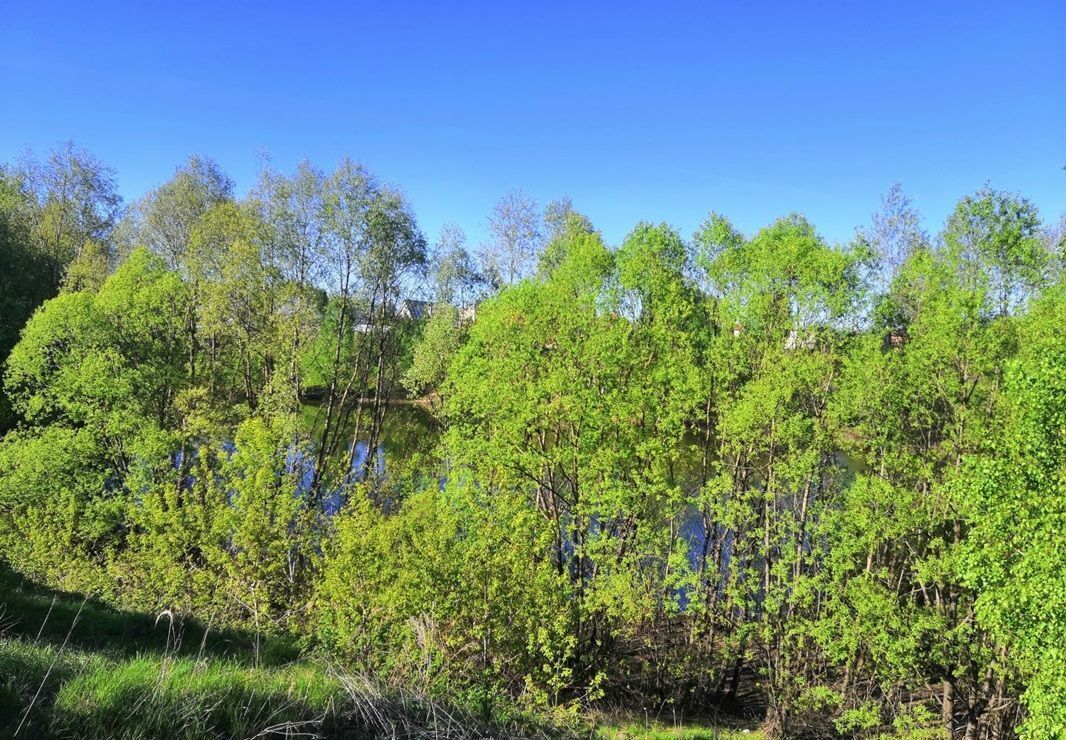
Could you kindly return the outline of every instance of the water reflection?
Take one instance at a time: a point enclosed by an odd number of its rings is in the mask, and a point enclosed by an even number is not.
[[[434,452],[440,437],[440,427],[426,408],[412,404],[390,406],[384,421],[380,442],[371,450],[367,440],[356,440],[354,452],[349,444],[342,454],[352,462],[347,471],[347,479],[323,500],[324,513],[330,517],[344,506],[346,489],[352,484],[364,481],[368,472],[376,483],[384,483],[391,474],[407,475],[430,472],[411,469]],[[679,537],[687,546],[691,567],[697,571],[713,572],[718,567],[721,578],[725,578],[730,566],[733,532],[720,523],[707,523],[698,506],[688,505],[677,524]],[[690,437],[669,470],[670,480],[688,495],[697,493],[702,484],[704,462],[698,438]],[[855,461],[839,451],[833,461],[840,477],[836,484],[843,486],[860,470]],[[301,472],[301,491],[306,492],[310,487],[313,475],[313,461],[293,462],[304,467]],[[310,431],[320,409],[316,404],[308,404],[304,410],[304,418]],[[437,481],[442,487],[446,481],[442,478]],[[396,502],[378,501],[384,505]]]
[[[368,475],[377,483],[385,482],[391,472],[405,469],[410,461],[419,456],[429,455],[435,448],[439,437],[439,427],[427,409],[416,404],[396,404],[389,407],[385,416],[379,441],[372,450],[367,439],[359,439],[345,446],[339,454],[350,461],[345,478],[322,502],[323,510],[328,517],[335,514],[344,506],[347,489],[352,484],[365,481]],[[320,434],[319,428],[321,406],[315,403],[308,403],[303,406],[304,427],[313,438]],[[301,470],[300,493],[306,493],[310,488],[314,477],[313,461],[306,461],[312,463]],[[354,418],[341,433],[342,438],[355,430]],[[364,419],[360,429],[368,429],[370,424]]]

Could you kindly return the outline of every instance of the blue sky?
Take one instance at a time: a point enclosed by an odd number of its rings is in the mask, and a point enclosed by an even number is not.
[[[484,237],[486,214],[500,194],[519,186],[541,202],[566,194],[616,244],[639,219],[666,220],[688,235],[709,210],[722,211],[748,232],[789,211],[803,211],[829,239],[844,240],[870,215],[891,183],[900,180],[936,230],[957,198],[986,182],[1028,195],[1050,221],[1066,206],[1066,1],[958,2],[442,3],[183,3],[37,2],[6,0],[0,20],[0,161],[71,138],[116,168],[127,199],[166,179],[193,152],[217,158],[243,191],[252,185],[262,152],[285,170],[305,156],[328,168],[347,152],[408,193],[426,234],[432,238],[445,220],[460,223],[474,247]]]

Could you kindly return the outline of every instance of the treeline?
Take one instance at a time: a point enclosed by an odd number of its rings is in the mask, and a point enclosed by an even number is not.
[[[267,170],[245,198],[210,160],[193,158],[163,185],[121,210],[111,171],[69,146],[42,163],[10,166],[0,176],[5,385],[12,428],[0,445],[0,553],[15,569],[43,582],[139,609],[195,615],[204,622],[293,635],[347,666],[491,711],[506,704],[563,713],[593,704],[674,705],[696,713],[736,707],[742,686],[756,682],[768,731],[779,736],[1058,737],[1066,726],[1066,313],[1062,226],[1045,225],[1025,198],[985,187],[959,201],[940,234],[928,236],[908,199],[894,187],[870,225],[846,245],[829,245],[802,215],[784,217],[748,237],[715,213],[687,240],[667,225],[639,224],[615,249],[564,199],[541,211],[519,192],[502,199],[490,216],[492,242],[471,255],[454,226],[428,246],[403,195],[349,160],[328,174],[306,163],[290,175]],[[377,447],[392,400],[404,393],[429,398],[443,437],[435,452],[381,471],[357,443]],[[404,297],[426,301],[404,311]]]

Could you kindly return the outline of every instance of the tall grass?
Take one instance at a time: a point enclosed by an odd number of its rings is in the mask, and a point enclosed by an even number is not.
[[[564,725],[515,711],[506,718],[487,718],[453,703],[399,689],[306,656],[301,657],[290,642],[273,638],[266,640],[256,661],[253,635],[213,630],[192,620],[178,620],[116,610],[85,597],[48,591],[25,581],[0,566],[0,738],[44,740],[122,740],[256,738],[539,738],[590,735],[591,729],[571,719]],[[611,737],[636,737],[632,726]],[[676,737],[720,737],[695,734]]]
[[[343,675],[308,660],[274,668],[256,668],[228,659],[199,660],[145,655],[114,660],[78,649],[61,654],[55,645],[36,645],[19,639],[0,639],[0,717],[11,718],[0,724],[0,736],[26,738],[120,738],[124,740],[287,737],[328,738],[430,738],[548,737],[569,734],[558,728],[538,727],[531,723],[488,722],[454,706],[390,689],[364,677]],[[14,735],[20,715],[28,715],[18,735]]]
[[[489,721],[447,703],[387,687],[369,678],[351,675],[312,658],[300,657],[290,640],[268,638],[256,651],[256,637],[238,632],[213,630],[199,622],[120,611],[84,597],[47,590],[28,582],[0,565],[0,737],[52,740],[76,738],[121,740],[284,737],[289,738],[417,738],[544,737],[565,734],[561,729],[523,721]]]

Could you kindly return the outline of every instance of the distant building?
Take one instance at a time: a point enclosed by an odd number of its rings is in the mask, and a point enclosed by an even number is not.
[[[403,299],[400,303],[397,314],[399,318],[409,320],[421,320],[429,317],[432,312],[433,304],[428,301],[413,299]]]
[[[795,330],[791,330],[788,335],[783,348],[787,351],[804,350],[814,350],[817,346],[817,337],[813,331],[809,331],[801,335]]]
[[[475,320],[477,309],[476,305],[469,305],[458,310],[458,318],[461,323],[471,323]]]
[[[393,323],[405,321],[420,321],[433,316],[435,306],[433,302],[409,298],[405,298],[398,303],[395,311],[382,327],[364,320],[355,322],[352,326],[352,331],[359,334],[368,334],[377,329],[388,331]],[[458,309],[458,320],[462,323],[472,323],[476,315],[476,304]]]

